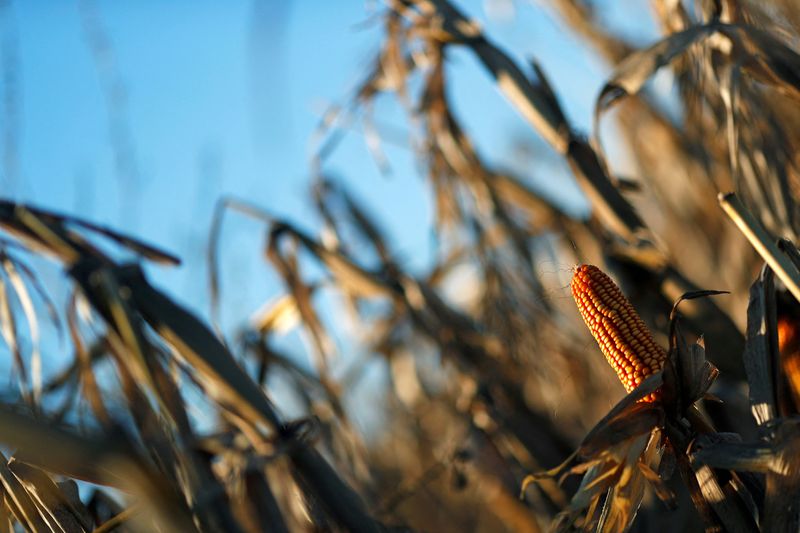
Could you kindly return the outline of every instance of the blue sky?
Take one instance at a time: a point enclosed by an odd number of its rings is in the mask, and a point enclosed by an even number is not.
[[[308,203],[310,140],[323,112],[332,104],[344,102],[378,49],[381,25],[366,23],[375,12],[360,1],[125,1],[11,0],[0,12],[0,127],[2,158],[0,181],[4,196],[108,224],[180,255],[185,263],[179,269],[149,268],[156,282],[200,314],[208,316],[205,250],[213,206],[222,195],[242,198],[313,231],[320,226]],[[551,79],[570,120],[588,133],[594,99],[610,69],[588,53],[540,2],[472,1],[456,2],[484,24],[487,34],[522,62],[535,56]],[[408,150],[386,146],[392,169],[391,176],[382,175],[358,133],[351,133],[325,168],[327,172],[344,180],[380,215],[397,253],[411,268],[422,269],[430,258],[432,210],[428,189]],[[467,131],[488,161],[506,166],[519,139],[548,150],[502,97],[472,57],[461,51],[451,57],[452,98]],[[281,285],[263,261],[263,226],[234,215],[225,224],[223,258],[223,323],[229,332],[263,304],[281,293]],[[605,3],[605,15],[637,42],[648,42],[654,28],[640,4],[630,1]],[[585,208],[568,173],[558,161],[542,176],[517,167],[540,189],[566,200],[577,212]],[[385,122],[404,126],[396,105],[383,98],[375,111]],[[487,6],[514,5],[514,18],[487,18]]]

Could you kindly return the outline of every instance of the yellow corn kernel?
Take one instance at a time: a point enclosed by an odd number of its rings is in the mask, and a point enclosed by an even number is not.
[[[571,290],[580,313],[610,365],[614,368],[620,380],[628,392],[632,391],[648,376],[661,370],[667,355],[665,350],[655,342],[651,333],[631,304],[611,278],[594,265],[582,265],[576,268],[571,283]],[[645,401],[654,401],[657,397],[658,391],[644,398]]]

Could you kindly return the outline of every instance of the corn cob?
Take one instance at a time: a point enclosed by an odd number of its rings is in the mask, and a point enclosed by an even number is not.
[[[662,369],[666,356],[666,351],[656,344],[651,333],[631,304],[611,278],[594,265],[582,265],[576,268],[571,283],[571,289],[580,313],[610,365],[614,368],[620,380],[629,393],[648,376]],[[644,398],[644,402],[656,400],[659,391]]]

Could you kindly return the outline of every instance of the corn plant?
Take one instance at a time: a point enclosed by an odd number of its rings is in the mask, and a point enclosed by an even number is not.
[[[800,10],[793,1],[652,1],[663,36],[648,47],[636,47],[602,24],[600,7],[576,0],[547,0],[547,7],[613,70],[594,103],[594,132],[582,133],[567,119],[569,106],[537,61],[521,64],[454,3],[446,0],[389,0],[376,9],[384,31],[381,48],[354,93],[324,116],[311,163],[314,225],[287,220],[238,198],[221,198],[209,234],[209,323],[148,279],[142,264],[178,265],[180,259],[117,230],[32,205],[0,200],[0,329],[13,370],[0,407],[0,528],[4,531],[462,531],[625,530],[797,531],[800,519],[800,253],[797,247],[800,152]],[[434,204],[435,259],[423,270],[413,270],[393,246],[379,213],[391,207],[365,203],[327,172],[341,136],[359,129],[381,165],[384,136],[371,117],[378,99],[396,99],[408,115],[408,139]],[[498,92],[538,136],[548,155],[522,176],[490,164],[450,103],[454,84],[446,67],[458,51],[471,55]],[[218,272],[226,267],[223,222],[233,215],[252,217],[265,226],[264,259],[281,281],[284,292],[231,335],[215,323],[226,300]],[[559,180],[575,180],[591,206],[591,215],[579,216],[539,191],[531,177],[563,163]],[[72,358],[61,373],[42,372],[43,325],[59,331]],[[612,141],[630,153],[637,175],[619,176],[618,163],[606,154],[599,127],[613,108],[618,133]],[[678,117],[671,116],[645,86],[661,70],[671,71],[678,89]],[[64,273],[56,290],[42,282],[46,260]],[[306,340],[296,354],[278,340],[286,330]],[[368,433],[357,422],[364,413],[377,413],[381,425]],[[338,303],[333,314],[320,301],[332,294]],[[380,391],[366,402],[363,388]]]

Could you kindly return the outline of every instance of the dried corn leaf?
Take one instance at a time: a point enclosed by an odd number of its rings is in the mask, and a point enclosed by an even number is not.
[[[13,516],[26,530],[39,532],[58,531],[54,522],[41,514],[34,500],[20,481],[8,467],[6,458],[0,454],[0,485],[2,486],[5,505]]]
[[[568,141],[569,127],[558,104],[554,100],[552,91],[546,81],[540,84],[533,83],[513,61],[510,57],[493,44],[482,34],[478,25],[469,19],[447,0],[402,0],[403,4],[416,6],[430,20],[431,25],[442,31],[435,37],[445,42],[462,44],[470,48],[494,78],[499,89],[543,137],[552,146],[560,153],[566,153]]]
[[[0,224],[13,233],[24,238],[39,241],[33,245],[56,246],[49,250],[59,255],[72,256],[72,252],[63,247],[69,239],[63,239],[68,233],[66,225],[71,224],[101,235],[138,254],[150,260],[160,263],[174,265],[180,264],[180,260],[171,254],[156,248],[139,240],[110,229],[80,218],[59,214],[25,205],[17,204],[4,200],[0,200]],[[87,244],[74,234],[70,234],[75,243]],[[58,246],[58,241],[51,238],[57,237],[62,240],[62,244]],[[49,232],[51,237],[46,237]]]
[[[136,496],[142,504],[141,515],[143,520],[156,522],[179,531],[196,531],[191,518],[182,512],[175,495],[158,481],[159,477],[141,460],[123,438],[124,433],[120,430],[107,437],[99,436],[83,437],[4,408],[0,408],[0,434],[5,444],[18,448],[16,456],[19,461],[38,466],[50,472],[98,484],[109,485]],[[29,498],[15,493],[17,504],[27,509]],[[30,512],[21,508],[18,512],[26,512],[25,516],[30,520]],[[17,487],[8,477],[9,487]]]
[[[718,30],[733,40],[738,45],[735,50],[740,56],[739,60],[748,73],[761,82],[772,86],[779,91],[800,100],[800,55],[771,33],[753,26],[737,25],[721,25]]]
[[[720,194],[718,200],[725,212],[737,226],[753,247],[785,284],[798,301],[800,301],[800,272],[777,246],[774,239],[770,237],[761,225],[744,206],[734,193]]]
[[[599,133],[598,128],[600,115],[607,110],[621,98],[631,95],[637,94],[644,84],[656,71],[672,62],[676,57],[684,52],[693,44],[715,32],[715,26],[708,26],[694,26],[686,30],[670,35],[647,48],[636,52],[630,55],[616,67],[614,72],[601,91],[596,101],[595,108],[595,134]]]
[[[77,507],[71,503],[52,479],[45,472],[30,465],[16,461],[12,458],[8,463],[8,467],[24,486],[46,520],[52,524],[53,531],[62,531],[66,533],[91,531],[92,527],[91,521],[85,508],[81,505]]]
[[[751,411],[758,425],[769,424],[777,415],[777,391],[775,386],[776,366],[778,362],[777,345],[777,331],[773,276],[772,272],[766,264],[761,275],[752,285],[750,291],[750,298],[747,311],[747,341],[743,357],[748,379]]]
[[[149,284],[140,271],[130,271],[126,278],[126,286],[130,291],[132,301],[147,322],[196,370],[201,374],[208,393],[218,401],[230,406],[252,426],[264,426],[283,433],[287,430],[279,418],[272,403],[261,390],[244,371],[212,332],[192,314],[179,306]],[[300,444],[291,447],[290,456],[299,474],[309,485],[309,489],[316,493],[328,512],[344,526],[354,530],[374,531],[377,527],[365,511],[358,495],[346,485],[331,467],[313,448]]]
[[[301,317],[294,298],[288,294],[275,300],[270,301],[251,318],[251,323],[256,331],[263,334],[269,334],[273,333],[280,334],[285,333],[294,328],[299,322]]]

